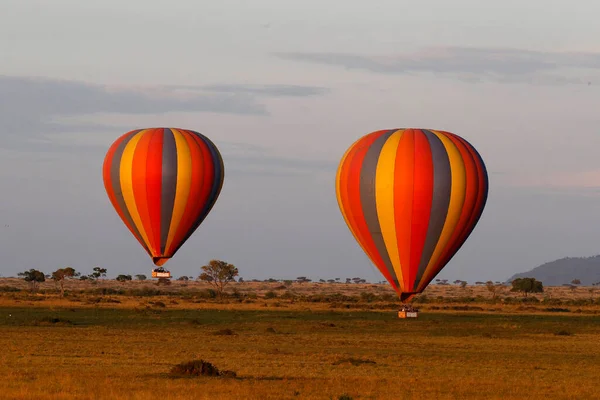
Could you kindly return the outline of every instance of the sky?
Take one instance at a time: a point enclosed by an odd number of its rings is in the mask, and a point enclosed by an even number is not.
[[[409,127],[447,130],[464,137],[479,151],[486,164],[490,182],[489,197],[482,218],[463,247],[437,277],[442,279],[501,280],[561,257],[600,255],[600,46],[599,3],[592,0],[565,1],[547,0],[484,2],[477,0],[436,1],[344,0],[285,2],[274,0],[188,0],[154,1],[2,0],[0,8],[0,275],[9,277],[32,267],[48,273],[68,265],[87,275],[95,265],[107,268],[109,275],[150,273],[153,263],[113,210],[102,184],[102,162],[110,144],[123,133],[137,128],[163,126],[197,130],[210,138],[221,151],[225,164],[225,182],[220,197],[205,221],[165,266],[175,275],[197,276],[209,259],[221,259],[236,265],[244,279],[309,277],[315,279],[361,277],[373,282],[384,280],[351,235],[338,209],[334,185],[336,168],[345,150],[358,138],[375,130]]]

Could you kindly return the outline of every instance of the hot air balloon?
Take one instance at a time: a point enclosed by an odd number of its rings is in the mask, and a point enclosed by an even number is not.
[[[105,157],[103,167],[103,180],[108,197],[121,219],[152,259],[153,263],[160,268],[153,270],[153,277],[170,277],[170,273],[162,267],[180,248],[204,220],[213,207],[221,191],[224,177],[224,167],[222,157],[213,142],[205,136],[195,131],[173,128],[149,128],[130,131],[118,138],[110,147]]]
[[[421,293],[457,252],[469,236],[480,218],[487,200],[488,190],[488,176],[483,160],[473,146],[458,135],[444,131],[420,129],[394,129],[376,131],[364,136],[351,145],[342,158],[337,171],[336,182],[336,194],[340,210],[351,232],[364,251],[394,289],[403,303],[408,302],[417,294]]]

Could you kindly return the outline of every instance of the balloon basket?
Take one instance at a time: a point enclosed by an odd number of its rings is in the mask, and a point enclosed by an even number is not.
[[[171,278],[171,276],[170,271],[165,270],[161,268],[159,269],[154,269],[152,272],[152,277],[155,278]]]
[[[418,312],[419,310],[409,305],[403,305],[398,312],[398,318],[404,319],[407,318],[418,318]]]
[[[399,311],[398,313],[398,317],[401,318],[417,318],[418,316],[418,312],[413,312]]]

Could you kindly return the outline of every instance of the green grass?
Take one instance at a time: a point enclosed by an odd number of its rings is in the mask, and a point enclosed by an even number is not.
[[[5,366],[7,373],[2,393],[9,398],[33,398],[42,400],[51,398],[172,399],[198,398],[203,399],[336,399],[345,394],[355,399],[451,399],[470,398],[497,399],[590,399],[596,397],[600,370],[600,318],[583,315],[540,315],[458,312],[421,312],[418,319],[398,319],[395,312],[353,311],[224,310],[210,309],[199,310],[159,308],[142,309],[10,307],[0,309],[0,365]],[[174,378],[168,373],[176,364],[199,359],[207,360],[221,370],[237,372],[237,378]],[[227,329],[233,334],[218,334]]]

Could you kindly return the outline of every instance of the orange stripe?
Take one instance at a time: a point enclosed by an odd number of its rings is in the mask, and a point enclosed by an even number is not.
[[[394,185],[394,201],[396,234],[403,280],[402,287],[402,291],[411,291],[412,287],[411,284],[415,278],[416,273],[411,270],[411,231],[414,187],[414,165],[415,161],[414,146],[414,138],[415,134],[413,129],[406,129],[398,144],[395,166],[396,175]]]
[[[148,240],[147,245],[151,252],[151,256],[157,256],[157,249],[154,247],[152,237],[152,226],[149,212],[148,203],[147,186],[146,182],[147,178],[147,168],[148,150],[152,136],[149,131],[145,131],[139,141],[135,149],[132,161],[132,182],[133,192],[137,209],[142,223],[142,227]]]

